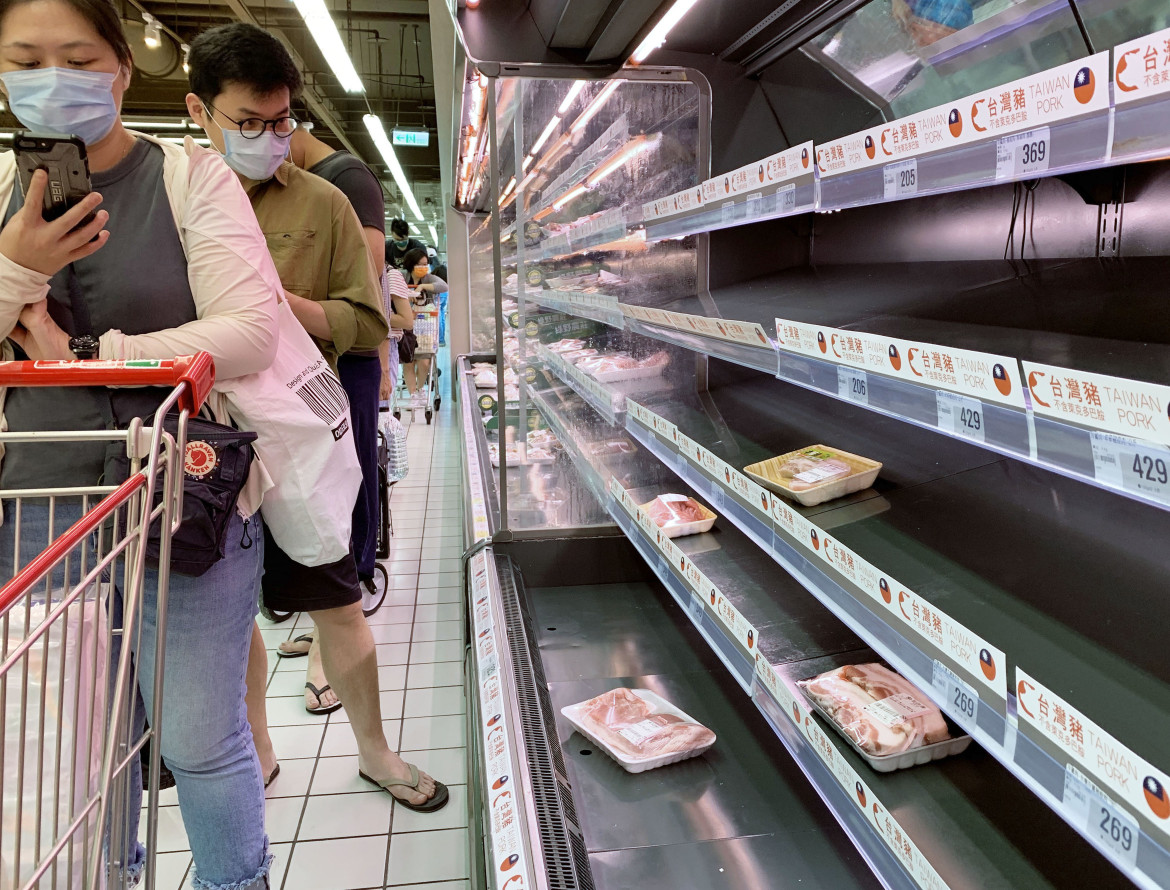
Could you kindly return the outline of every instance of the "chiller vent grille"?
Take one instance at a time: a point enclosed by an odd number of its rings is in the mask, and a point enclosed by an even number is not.
[[[554,714],[528,614],[516,582],[512,564],[506,557],[497,556],[502,600],[516,682],[522,732],[527,750],[531,787],[550,890],[594,890],[586,849],[578,822],[556,733]]]

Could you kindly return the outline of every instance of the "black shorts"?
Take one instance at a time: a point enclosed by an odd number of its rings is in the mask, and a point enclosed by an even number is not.
[[[265,552],[262,591],[263,602],[268,609],[279,612],[319,611],[346,606],[362,600],[362,594],[359,586],[356,565],[352,552],[336,562],[314,567],[307,567],[293,561],[280,549],[265,525]]]
[[[417,336],[411,331],[405,331],[402,338],[398,343],[398,351],[400,363],[405,364],[409,364],[413,362],[415,353],[417,349]]]

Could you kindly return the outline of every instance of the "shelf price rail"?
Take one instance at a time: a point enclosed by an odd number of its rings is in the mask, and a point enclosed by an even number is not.
[[[959,624],[838,542],[835,538],[682,433],[672,423],[630,399],[626,430],[705,498],[790,575],[921,690],[1056,813],[1139,887],[1170,887],[1170,830],[1161,809],[1170,778],[1142,759],[1018,666],[1009,691],[1006,654]],[[1079,756],[1070,735],[1052,736],[1057,706],[1080,726],[1080,737],[1109,747],[1146,776],[1126,793],[1095,771],[1095,754],[1082,744]],[[640,548],[668,586],[676,585],[668,547],[656,550],[650,538]],[[728,665],[740,684],[757,683],[751,695],[759,700],[758,670],[746,677],[742,665]],[[792,713],[790,703],[770,692],[778,713]],[[721,656],[726,642],[711,644]],[[629,533],[638,529],[628,521],[622,527]],[[1040,716],[1040,699],[1045,699],[1044,720]],[[929,622],[923,609],[932,609]]]

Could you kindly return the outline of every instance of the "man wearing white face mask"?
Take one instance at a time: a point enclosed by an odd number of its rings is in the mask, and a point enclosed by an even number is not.
[[[301,74],[276,37],[251,24],[236,23],[209,29],[192,41],[189,56],[191,92],[186,97],[188,111],[241,179],[263,231],[292,310],[337,372],[337,356],[351,350],[376,350],[388,335],[379,277],[359,220],[346,196],[332,184],[287,162],[289,138],[298,126],[290,105],[302,87]],[[345,705],[359,747],[358,775],[391,794],[404,807],[426,812],[440,809],[450,799],[446,788],[390,750],[382,725],[376,653],[373,637],[362,613],[356,566],[352,554],[336,563],[310,568],[298,565],[282,553],[266,530],[264,600],[275,611],[308,612],[315,623],[305,707],[312,713],[328,713]],[[248,713],[266,782],[275,777],[277,767],[264,713],[266,659],[263,639],[255,629],[248,672]]]

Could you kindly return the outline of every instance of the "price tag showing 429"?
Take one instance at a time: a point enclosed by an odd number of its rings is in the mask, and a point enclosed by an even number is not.
[[[939,429],[959,436],[977,441],[981,443],[985,441],[985,421],[984,406],[980,400],[950,392],[938,391],[936,397]]]

